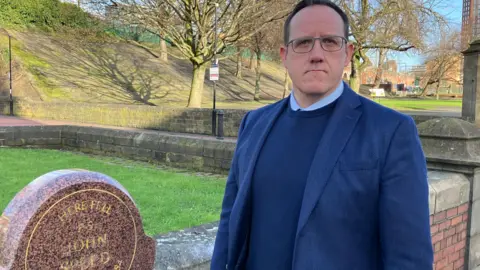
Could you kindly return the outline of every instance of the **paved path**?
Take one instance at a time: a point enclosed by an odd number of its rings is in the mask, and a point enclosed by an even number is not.
[[[5,116],[1,116],[0,114],[0,126],[34,126],[43,125],[37,121],[33,120],[24,119],[15,117]]]

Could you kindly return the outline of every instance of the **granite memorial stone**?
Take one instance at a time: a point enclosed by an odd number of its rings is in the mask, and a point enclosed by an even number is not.
[[[133,200],[125,188],[112,178],[99,173],[81,170],[60,170],[48,173],[36,179],[17,194],[5,209],[0,219],[0,270],[49,270],[53,269],[66,270],[106,269],[119,270],[127,269],[142,270],[153,270],[155,258],[155,241],[144,234],[141,218]]]

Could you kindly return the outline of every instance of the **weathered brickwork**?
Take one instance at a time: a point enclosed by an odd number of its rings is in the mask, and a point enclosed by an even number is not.
[[[432,240],[435,254],[434,259],[434,270],[463,270],[465,266],[466,242],[468,217],[468,203],[461,204],[462,205],[439,212],[430,217]]]

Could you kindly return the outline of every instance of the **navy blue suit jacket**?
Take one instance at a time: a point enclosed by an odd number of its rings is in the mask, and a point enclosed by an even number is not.
[[[356,94],[345,83],[345,89],[338,101],[315,155],[306,185],[295,240],[292,270],[428,270],[433,268],[433,251],[430,232],[428,200],[429,196],[426,163],[414,120],[410,117],[380,105]],[[240,125],[238,139],[226,186],[218,230],[211,265],[211,270],[244,269],[249,228],[249,196],[253,170],[261,147],[272,126],[284,107],[289,105],[288,98],[276,103],[247,113]]]

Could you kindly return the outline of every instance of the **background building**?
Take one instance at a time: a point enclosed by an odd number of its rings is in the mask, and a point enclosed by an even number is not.
[[[480,18],[479,14],[480,6],[480,0],[463,0],[462,17],[462,31],[461,29],[462,38],[461,42],[462,50],[468,48],[468,44],[476,37],[480,37]]]

